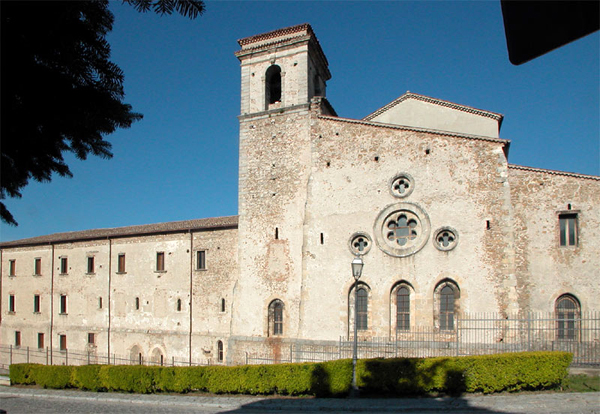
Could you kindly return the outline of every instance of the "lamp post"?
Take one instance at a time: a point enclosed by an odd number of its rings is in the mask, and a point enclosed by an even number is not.
[[[356,376],[357,354],[357,328],[358,322],[357,318],[358,314],[357,310],[358,306],[358,294],[357,292],[358,282],[361,276],[364,263],[360,257],[356,256],[353,260],[351,264],[352,269],[352,273],[355,281],[354,284],[354,327],[353,350],[353,366],[352,383],[351,396],[358,397],[358,390]]]

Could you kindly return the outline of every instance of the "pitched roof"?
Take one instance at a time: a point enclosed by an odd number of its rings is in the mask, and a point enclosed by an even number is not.
[[[566,176],[585,179],[600,181],[600,176],[589,175],[576,173],[553,170],[538,168],[524,166],[512,164],[509,164],[508,167],[510,169],[541,173],[553,175],[557,175]]]
[[[254,43],[274,38],[301,32],[306,32],[310,35],[314,36],[314,33],[310,24],[306,23],[297,25],[279,29],[265,33],[259,34],[244,38],[238,40],[238,44],[243,47],[244,46],[251,43]]]
[[[368,121],[387,111],[393,107],[409,99],[417,100],[429,103],[454,109],[461,111],[494,119],[501,123],[504,115],[488,111],[478,109],[467,106],[454,103],[414,93],[408,91],[398,98],[363,118],[363,120]]]
[[[237,228],[238,222],[238,216],[226,216],[224,217],[219,217],[200,219],[132,226],[114,228],[98,229],[60,233],[17,240],[0,243],[0,247],[12,247],[59,243],[89,240],[157,234],[207,230],[227,228]]]

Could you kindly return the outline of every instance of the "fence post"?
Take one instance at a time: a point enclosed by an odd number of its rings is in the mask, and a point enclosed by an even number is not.
[[[530,351],[531,351],[531,314],[529,311],[527,314],[527,350]]]
[[[456,355],[458,358],[459,354],[459,340],[460,322],[460,318],[457,314],[456,319]]]
[[[173,357],[172,355],[172,365],[174,368],[175,364],[174,355]]]
[[[87,365],[90,365],[90,351],[88,348],[87,357]]]
[[[245,364],[248,365],[248,353],[246,350],[245,355]]]
[[[27,363],[31,362],[30,361],[30,357],[29,346],[27,346]]]
[[[293,344],[290,344],[290,363],[293,363]]]
[[[48,347],[46,347],[46,365],[48,365],[49,359],[49,354],[48,350],[49,351]]]
[[[68,365],[68,349],[65,349],[65,365]]]
[[[11,343],[9,350],[9,365],[12,365],[13,361],[12,345]]]

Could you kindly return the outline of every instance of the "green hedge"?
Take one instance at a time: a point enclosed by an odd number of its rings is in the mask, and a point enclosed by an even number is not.
[[[37,384],[46,388],[65,388],[72,387],[96,391],[107,390],[139,393],[204,391],[213,393],[339,396],[349,393],[352,377],[352,360],[341,360],[321,363],[235,366],[181,367],[115,366],[108,365],[72,366],[48,366],[33,364],[15,364],[10,367],[11,384]],[[448,357],[420,359],[408,358],[358,360],[357,368],[357,384],[365,394],[405,395],[437,392],[455,393],[470,392],[494,392],[557,387],[566,376],[573,355],[563,352],[531,352],[454,358]]]

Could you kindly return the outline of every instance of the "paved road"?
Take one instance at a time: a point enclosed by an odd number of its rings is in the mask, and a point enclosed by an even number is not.
[[[366,413],[387,412],[428,414],[444,412],[453,413],[530,413],[534,414],[562,413],[600,414],[600,393],[529,393],[485,396],[481,395],[471,395],[462,397],[383,399],[330,399],[233,396],[138,395],[134,394],[101,393],[23,388],[0,387],[0,413],[16,414],[21,413],[117,413],[121,414],[164,413],[172,414],[187,413],[250,413],[265,412],[306,413],[317,412],[340,413]]]

